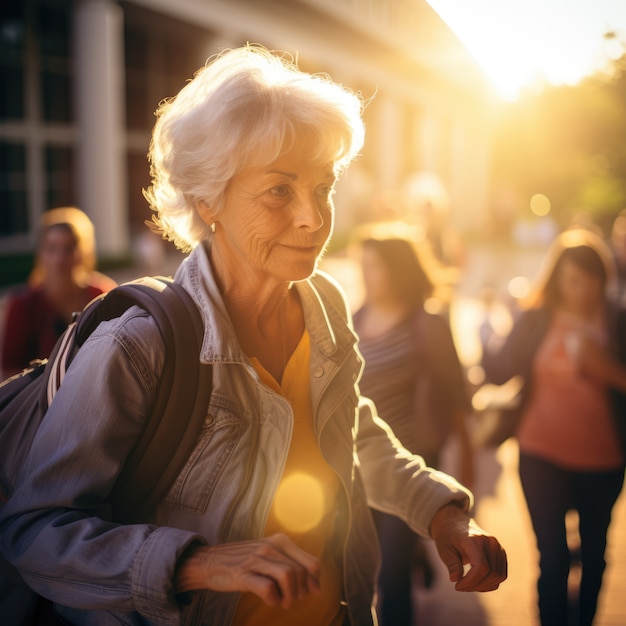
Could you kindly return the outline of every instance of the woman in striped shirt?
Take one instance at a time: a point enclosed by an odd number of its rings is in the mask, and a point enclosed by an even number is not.
[[[393,223],[368,226],[360,237],[361,263],[365,293],[365,302],[354,316],[355,329],[360,337],[359,346],[366,362],[360,386],[363,394],[371,398],[402,444],[412,452],[423,456],[429,466],[438,467],[441,450],[452,431],[458,433],[460,452],[459,479],[467,485],[472,479],[472,452],[465,423],[470,407],[463,371],[456,352],[448,322],[443,316],[426,312],[423,304],[431,296],[434,286],[419,257],[408,225]],[[382,551],[382,566],[379,578],[379,618],[382,626],[409,626],[415,623],[411,599],[411,583],[412,571],[416,564],[421,566],[426,584],[432,571],[418,537],[406,524],[396,517],[373,510]]]

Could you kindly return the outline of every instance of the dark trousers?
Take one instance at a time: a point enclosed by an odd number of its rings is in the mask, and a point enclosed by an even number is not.
[[[521,482],[540,553],[540,576],[538,582],[539,609],[542,626],[568,626],[568,578],[570,566],[570,555],[566,538],[565,515],[570,510],[578,511],[582,574],[578,598],[579,604],[579,626],[591,626],[594,617],[606,562],[604,558],[607,534],[613,507],[621,491],[624,478],[623,468],[616,471],[586,472],[566,470],[537,457],[520,453],[519,470]]]
[[[412,582],[412,565],[415,543],[419,538],[403,521],[393,516],[372,509],[373,516],[377,528],[382,557],[381,567],[378,580],[378,598],[377,609],[380,626],[411,626],[413,621],[412,598],[411,594]]]

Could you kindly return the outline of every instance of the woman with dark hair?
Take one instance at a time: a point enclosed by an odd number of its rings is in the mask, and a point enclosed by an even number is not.
[[[563,232],[549,250],[525,308],[503,345],[486,350],[483,361],[488,382],[500,384],[517,375],[524,379],[516,436],[519,442],[519,472],[540,554],[540,574],[538,585],[540,618],[543,626],[565,626],[568,622],[568,580],[571,558],[566,535],[565,516],[571,510],[578,512],[582,574],[579,591],[579,626],[591,626],[595,614],[605,566],[604,554],[612,509],[621,490],[624,476],[624,450],[620,440],[626,388],[626,315],[612,304],[608,296],[614,273],[609,249],[598,236],[584,229],[577,228]]]
[[[442,448],[453,431],[458,435],[460,458],[459,480],[469,486],[472,481],[472,452],[465,421],[470,409],[463,371],[456,352],[448,322],[443,316],[426,312],[424,305],[435,287],[417,253],[411,227],[403,223],[375,224],[362,230],[360,238],[361,263],[365,293],[364,305],[354,314],[355,329],[360,337],[360,349],[366,361],[360,387],[364,394],[372,398],[404,447],[423,457],[429,466],[438,467]],[[390,514],[373,510],[382,550],[382,566],[378,581],[380,622],[382,626],[409,626],[415,623],[411,598],[412,572],[421,567],[426,584],[431,579],[432,570],[418,536],[401,520]]]

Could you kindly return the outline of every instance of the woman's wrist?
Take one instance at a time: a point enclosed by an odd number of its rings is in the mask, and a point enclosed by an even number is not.
[[[470,517],[466,505],[464,501],[453,500],[437,510],[432,519],[429,530],[432,539],[436,540],[439,535],[449,532],[450,526],[456,526],[467,527],[470,521]]]
[[[194,543],[185,550],[179,559],[177,563],[173,581],[175,594],[179,594],[197,589],[204,589],[205,574],[205,570],[207,566],[208,553],[209,547],[198,543]]]

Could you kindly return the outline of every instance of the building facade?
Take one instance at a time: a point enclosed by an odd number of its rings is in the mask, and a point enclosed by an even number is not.
[[[251,42],[294,53],[302,70],[326,73],[370,101],[365,111],[367,138],[363,154],[341,182],[337,196],[337,230],[340,237],[358,222],[396,212],[408,191],[425,194],[434,180],[444,192],[452,220],[462,229],[472,224],[473,217],[485,208],[488,173],[489,96],[485,78],[457,39],[424,0],[157,0],[26,0],[2,4],[0,19],[0,282],[20,278],[20,260],[29,259],[34,246],[38,216],[49,208],[72,204],[80,207],[95,221],[100,259],[108,262],[128,258],[134,238],[143,231],[150,212],[140,190],[149,184],[146,155],[156,107],[163,98],[173,96],[198,67],[221,49]]]

